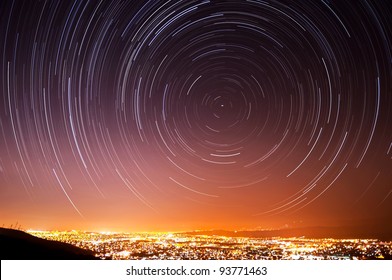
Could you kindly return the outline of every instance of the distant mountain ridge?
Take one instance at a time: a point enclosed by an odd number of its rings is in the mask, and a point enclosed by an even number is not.
[[[288,228],[273,230],[245,230],[239,231],[217,230],[194,231],[185,233],[185,234],[198,235],[214,235],[232,237],[242,237],[265,238],[281,237],[286,238],[293,237],[316,238],[325,238],[348,239],[377,239],[387,241],[392,241],[392,230],[388,228],[369,228],[358,226],[332,227],[324,227],[320,226],[318,227]]]
[[[72,245],[63,242],[51,241],[36,237],[22,231],[13,229],[0,228],[0,259],[5,260],[99,260],[94,256],[94,252],[82,249]]]

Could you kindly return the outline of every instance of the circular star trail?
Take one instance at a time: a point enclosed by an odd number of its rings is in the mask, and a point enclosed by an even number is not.
[[[236,224],[253,226],[275,220],[316,219],[337,220],[343,211],[345,219],[378,218],[391,211],[392,153],[391,37],[391,6],[385,1],[249,1],[3,1],[1,5],[1,44],[0,179],[2,210],[11,219],[25,219],[32,210],[35,218],[49,215],[48,210],[55,209],[53,215],[67,215],[71,219],[99,220],[100,215],[115,216],[125,224],[128,216],[137,219],[159,217],[165,223],[179,224],[193,220],[210,224],[225,220],[230,228]]]

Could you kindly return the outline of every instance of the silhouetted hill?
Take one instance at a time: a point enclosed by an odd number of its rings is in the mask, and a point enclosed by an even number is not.
[[[315,227],[293,228],[274,230],[237,231],[229,231],[219,230],[203,231],[187,232],[187,234],[198,235],[215,235],[233,237],[243,237],[264,238],[281,237],[285,238],[292,237],[319,238],[353,239],[369,239],[392,240],[392,232],[390,229],[373,227],[371,228],[359,226],[347,226],[345,227]]]
[[[60,242],[47,240],[36,237],[22,231],[12,229],[0,228],[0,258],[3,260],[74,260],[93,260],[97,259],[92,251],[82,249],[72,245]]]

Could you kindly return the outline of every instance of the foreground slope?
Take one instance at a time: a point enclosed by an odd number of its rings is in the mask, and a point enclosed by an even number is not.
[[[22,231],[12,229],[0,228],[0,259],[5,260],[90,260],[99,259],[94,256],[94,252],[82,249],[72,245],[60,242],[47,240],[36,237]]]

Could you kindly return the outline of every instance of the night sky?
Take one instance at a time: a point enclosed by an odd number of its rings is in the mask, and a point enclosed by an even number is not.
[[[232,0],[226,1],[6,1],[0,3],[0,103],[0,223],[9,226],[18,222],[23,228],[157,231],[203,229],[246,229],[359,224],[392,223],[392,6],[389,0],[313,1]]]

